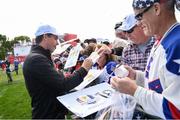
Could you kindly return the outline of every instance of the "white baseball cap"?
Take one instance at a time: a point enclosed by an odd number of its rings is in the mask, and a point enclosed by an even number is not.
[[[36,37],[41,35],[49,33],[57,36],[61,36],[60,35],[57,31],[56,28],[53,27],[49,25],[42,25],[40,26],[39,26],[35,34]]]
[[[137,20],[135,19],[135,15],[133,14],[129,14],[131,15],[127,15],[124,19],[121,26],[118,28],[117,27],[118,30],[127,31],[131,29],[137,24]]]

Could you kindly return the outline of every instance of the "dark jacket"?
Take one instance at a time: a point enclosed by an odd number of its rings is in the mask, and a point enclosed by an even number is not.
[[[39,46],[33,46],[31,51],[29,55],[27,57],[24,63],[23,68],[23,74],[25,79],[25,83],[28,91],[32,100],[31,107],[32,105],[32,118],[59,118],[63,119],[65,114],[66,114],[66,110],[64,106],[58,101],[56,97],[62,95],[66,94],[68,91],[72,89],[78,85],[82,82],[84,77],[86,76],[87,72],[84,68],[80,68],[79,70],[75,72],[73,76],[66,78],[64,77],[63,73],[58,73],[55,69],[52,61],[50,52]]]

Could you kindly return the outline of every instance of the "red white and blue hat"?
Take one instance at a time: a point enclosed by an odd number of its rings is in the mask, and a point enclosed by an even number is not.
[[[143,9],[149,7],[155,3],[158,2],[164,2],[168,0],[133,0],[133,5],[132,5],[134,9]],[[175,4],[177,9],[180,11],[180,0],[175,0]]]
[[[155,3],[161,1],[159,0],[133,0],[133,8],[137,9],[141,9],[149,7]]]

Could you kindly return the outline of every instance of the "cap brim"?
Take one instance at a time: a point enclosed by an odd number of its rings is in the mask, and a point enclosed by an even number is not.
[[[117,29],[123,31],[128,31],[133,28],[136,24],[133,25],[129,27],[125,26],[121,26]]]

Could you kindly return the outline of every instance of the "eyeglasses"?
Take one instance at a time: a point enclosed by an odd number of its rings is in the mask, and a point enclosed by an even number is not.
[[[125,31],[129,34],[133,32],[134,30],[134,26],[133,28],[127,31]]]
[[[144,13],[145,13],[154,5],[152,5],[150,6],[145,9],[140,13],[135,16],[135,19],[139,21],[141,21]]]

